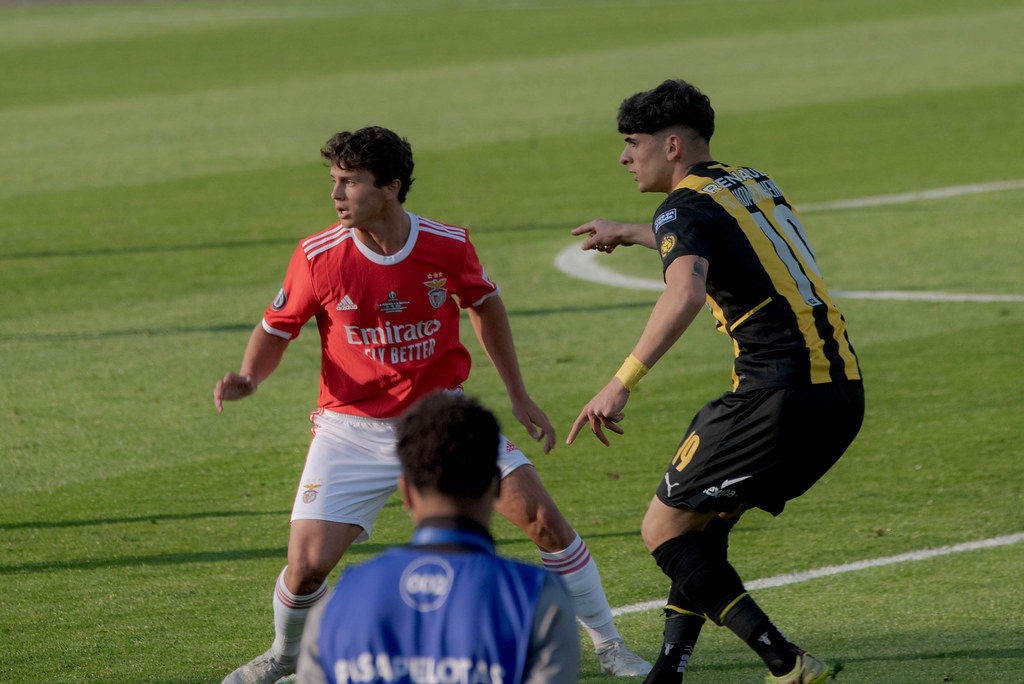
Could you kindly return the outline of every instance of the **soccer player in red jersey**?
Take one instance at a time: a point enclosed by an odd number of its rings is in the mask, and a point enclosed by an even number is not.
[[[556,436],[548,418],[527,393],[519,367],[508,317],[497,286],[488,277],[465,230],[408,213],[403,205],[412,182],[413,161],[410,144],[389,129],[370,127],[333,136],[320,152],[331,168],[332,198],[339,221],[330,228],[301,241],[291,257],[282,289],[249,339],[239,371],[227,373],[214,387],[214,406],[248,397],[275,370],[287,347],[308,320],[316,318],[322,349],[319,402],[312,416],[313,436],[292,512],[287,565],[278,578],[274,594],[275,641],[268,651],[229,675],[224,682],[269,683],[293,672],[308,611],[326,595],[326,579],[351,544],[367,540],[378,513],[396,489],[400,466],[396,453],[396,419],[419,399],[438,389],[458,393],[469,374],[471,357],[459,340],[459,310],[464,308],[481,343],[507,389],[513,414],[546,453],[553,448]],[[577,614],[593,641],[604,671],[614,675],[645,676],[652,666],[629,650],[616,630],[598,572],[586,546],[559,511],[527,458],[503,436],[498,454],[503,484],[495,510],[521,528],[539,548],[543,564],[564,579]]]

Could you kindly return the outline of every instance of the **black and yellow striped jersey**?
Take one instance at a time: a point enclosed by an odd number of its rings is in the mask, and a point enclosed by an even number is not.
[[[652,223],[665,269],[678,256],[695,255],[708,259],[707,303],[717,322],[718,329],[733,339],[735,356],[733,379],[736,390],[861,379],[858,360],[848,338],[845,320],[831,300],[815,258],[795,209],[768,175],[751,168],[706,162],[695,165],[659,208]]]

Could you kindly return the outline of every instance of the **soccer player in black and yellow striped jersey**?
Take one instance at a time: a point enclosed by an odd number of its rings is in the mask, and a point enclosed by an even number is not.
[[[666,287],[631,353],[611,381],[586,404],[566,439],[570,445],[586,423],[603,444],[609,445],[604,429],[623,435],[620,424],[630,391],[687,329],[703,305],[710,307],[719,329],[731,338],[735,354],[732,390],[705,405],[690,422],[643,519],[641,536],[672,584],[667,606],[664,648],[647,680],[650,684],[679,684],[703,623],[708,619],[733,631],[765,661],[768,684],[822,682],[830,672],[828,666],[784,637],[750,596],[727,558],[728,534],[744,511],[757,507],[778,516],[788,501],[804,493],[836,462],[860,430],[864,411],[864,394],[858,360],[847,334],[846,321],[833,303],[796,210],[770,176],[752,167],[727,165],[713,160],[708,145],[714,131],[714,112],[707,97],[686,81],[670,80],[623,101],[617,122],[626,142],[620,161],[634,176],[640,192],[661,192],[669,195],[655,213],[652,226],[595,219],[572,230],[585,238],[581,248],[610,252],[619,246],[638,244],[660,251]]]

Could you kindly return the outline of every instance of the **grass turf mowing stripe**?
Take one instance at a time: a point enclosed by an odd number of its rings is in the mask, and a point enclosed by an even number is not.
[[[936,199],[1024,188],[1024,178],[987,183],[955,186],[904,193],[875,196],[809,204],[797,208],[802,213],[840,209],[891,205],[930,199]],[[663,281],[621,274],[596,263],[598,253],[594,251],[582,251],[574,244],[563,249],[556,256],[554,262],[557,269],[574,278],[627,289],[650,291],[660,291],[664,289]],[[837,290],[832,293],[838,297],[853,299],[869,299],[942,302],[1024,302],[1024,295],[986,294],[968,294],[932,292]]]

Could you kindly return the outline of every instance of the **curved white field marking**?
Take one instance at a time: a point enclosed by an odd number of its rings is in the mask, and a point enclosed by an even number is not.
[[[574,244],[563,249],[556,255],[554,263],[559,270],[568,275],[579,279],[611,286],[615,286],[627,289],[660,291],[665,287],[662,281],[620,274],[597,263],[596,258],[599,253],[592,250],[584,251]]]
[[[1013,544],[1024,541],[1024,532],[937,548],[914,551],[887,557],[858,561],[842,565],[830,566],[804,571],[800,571],[759,579],[744,583],[746,589],[752,590],[790,585],[814,579],[912,561],[916,561],[963,552]],[[663,600],[643,602],[611,609],[613,616],[621,615],[663,608],[666,602]]]
[[[927,199],[932,199],[1024,188],[1024,179],[965,185],[919,191],[810,204],[797,208],[802,213],[849,208],[856,208],[904,203]],[[662,291],[665,284],[659,280],[623,275],[597,263],[598,251],[581,251],[578,245],[569,245],[556,255],[554,263],[560,271],[578,279],[629,289],[651,291]],[[952,302],[1024,302],[1024,295],[972,294],[943,293],[939,292],[834,290],[832,294],[840,298]]]

